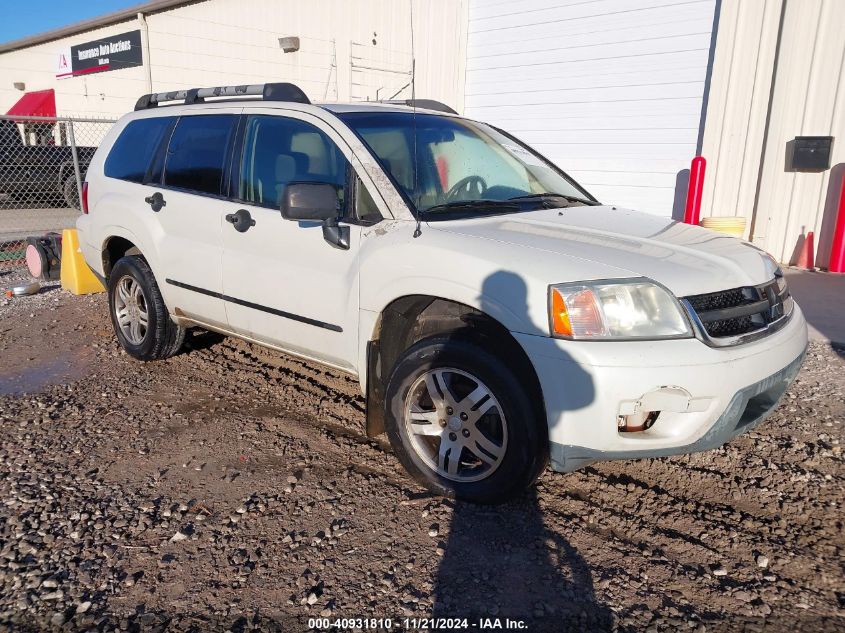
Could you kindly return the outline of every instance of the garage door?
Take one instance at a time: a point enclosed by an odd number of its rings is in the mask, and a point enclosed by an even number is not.
[[[662,215],[672,214],[678,172],[687,169],[697,147],[716,0],[574,0],[567,2],[544,0],[470,0],[465,114],[504,128],[540,150],[588,188],[599,200]]]

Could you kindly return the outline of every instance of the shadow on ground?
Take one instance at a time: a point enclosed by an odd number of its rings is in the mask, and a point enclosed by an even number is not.
[[[791,294],[800,306],[808,323],[810,339],[825,340],[845,345],[845,319],[842,315],[845,311],[845,274],[827,273],[786,268],[785,273]]]
[[[223,335],[215,332],[203,330],[198,328],[193,328],[186,333],[185,346],[181,353],[188,353],[194,350],[201,350],[208,349],[224,341],[226,337]]]
[[[433,616],[445,618],[468,617],[474,619],[490,617],[504,619],[521,620],[527,623],[530,631],[551,631],[574,630],[606,631],[611,629],[610,610],[596,599],[589,566],[575,548],[561,535],[546,528],[536,494],[533,488],[517,501],[495,509],[457,501],[443,557],[435,581]],[[466,599],[469,595],[475,597],[471,603]]]

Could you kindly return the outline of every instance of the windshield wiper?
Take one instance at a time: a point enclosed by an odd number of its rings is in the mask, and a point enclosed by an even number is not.
[[[520,211],[518,204],[504,200],[467,200],[465,201],[456,201],[439,204],[428,208],[423,211],[424,214],[431,214],[477,210],[481,209],[494,208],[496,212],[505,211]]]
[[[509,198],[510,201],[515,201],[536,199],[549,198],[557,198],[564,199],[571,202],[576,202],[592,206],[600,203],[570,195],[550,192],[539,193],[522,195]]]

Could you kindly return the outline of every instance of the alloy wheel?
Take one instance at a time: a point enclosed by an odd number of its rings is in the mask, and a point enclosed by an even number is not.
[[[459,482],[473,482],[489,477],[499,466],[506,452],[508,436],[506,419],[498,401],[490,389],[476,376],[456,368],[435,368],[424,373],[413,383],[406,398],[404,419],[411,445],[419,458],[442,477]]]
[[[132,276],[126,275],[117,282],[114,304],[114,311],[117,322],[125,338],[133,345],[141,345],[146,335],[149,321],[148,304],[141,285]]]

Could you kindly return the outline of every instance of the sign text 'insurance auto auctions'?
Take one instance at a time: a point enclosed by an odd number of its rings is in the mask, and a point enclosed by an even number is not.
[[[116,70],[143,65],[143,60],[140,29],[126,33],[100,38],[96,40],[63,49],[59,54],[56,77],[62,79],[85,74]]]

